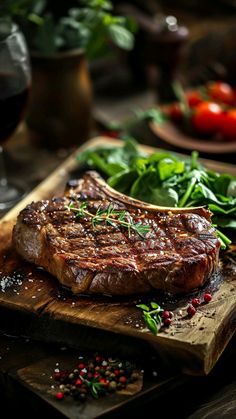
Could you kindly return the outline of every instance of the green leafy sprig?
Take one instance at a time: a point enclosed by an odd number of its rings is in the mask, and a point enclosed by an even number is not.
[[[74,201],[70,201],[66,208],[67,210],[75,213],[77,217],[83,217],[87,216],[91,218],[91,222],[94,228],[99,224],[104,222],[105,224],[113,226],[119,225],[126,228],[130,237],[131,230],[136,232],[144,239],[146,235],[150,230],[150,226],[146,224],[143,224],[140,222],[135,223],[133,219],[129,213],[125,210],[121,211],[117,211],[111,203],[109,205],[106,209],[98,208],[95,214],[92,213],[87,210],[88,204],[87,202],[82,202],[79,206],[75,206]]]
[[[40,52],[44,54],[52,54],[58,51],[79,48],[84,49],[89,59],[95,59],[111,53],[110,43],[126,50],[132,50],[134,43],[134,38],[133,33],[136,29],[136,24],[134,19],[113,15],[113,3],[108,0],[81,0],[80,5],[72,8],[68,6],[58,4],[59,7],[55,6],[53,1],[46,0],[5,0],[0,6],[0,16],[10,18],[18,23],[24,33],[31,50]]]
[[[80,379],[86,384],[89,389],[92,396],[96,399],[97,399],[101,396],[100,395],[104,393],[105,389],[104,390],[104,385],[97,380],[99,379],[95,379],[92,381],[88,381],[90,380],[85,379],[81,376],[80,375]]]
[[[145,323],[150,331],[155,335],[157,334],[160,329],[162,325],[162,318],[161,314],[164,310],[155,302],[150,302],[151,309],[148,305],[144,304],[140,304],[135,306],[143,310],[143,318]]]

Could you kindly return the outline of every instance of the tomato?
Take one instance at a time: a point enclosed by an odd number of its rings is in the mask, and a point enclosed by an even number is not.
[[[210,82],[207,86],[207,90],[210,97],[212,99],[215,101],[223,103],[229,105],[231,105],[235,103],[235,96],[233,88],[227,83],[218,81],[219,82]]]
[[[175,102],[170,105],[169,105],[167,109],[167,113],[171,119],[175,122],[179,122],[181,121],[183,117],[183,113],[180,104],[177,102]]]
[[[236,109],[231,109],[231,110],[223,114],[223,115],[220,126],[220,132],[224,138],[228,139],[229,140],[235,140],[236,142]]]
[[[219,104],[212,102],[201,102],[195,109],[195,111],[192,118],[192,122],[193,126],[199,133],[206,134],[211,134],[216,133],[219,128],[223,111]]]
[[[199,91],[196,90],[196,91],[187,92],[186,94],[186,98],[189,106],[191,108],[193,108],[200,104],[203,100]]]

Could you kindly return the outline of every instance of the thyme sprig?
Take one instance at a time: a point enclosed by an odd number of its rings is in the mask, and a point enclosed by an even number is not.
[[[95,399],[99,399],[100,395],[104,393],[105,392],[105,388],[103,383],[99,382],[99,380],[100,379],[96,378],[92,381],[89,380],[84,378],[83,376],[79,375],[79,376],[81,380],[88,388],[91,394]]]
[[[148,305],[144,304],[140,304],[135,306],[143,310],[143,318],[145,323],[150,331],[155,335],[157,334],[160,329],[162,325],[162,318],[161,314],[164,310],[156,302],[152,302],[150,303],[151,309]]]
[[[103,222],[108,225],[114,226],[119,225],[123,227],[127,228],[129,237],[132,230],[136,232],[144,239],[146,235],[150,230],[150,226],[146,224],[142,224],[141,221],[135,223],[133,219],[129,213],[125,210],[117,211],[111,203],[104,209],[100,207],[97,210],[95,214],[94,214],[87,210],[88,204],[87,202],[82,202],[79,206],[75,206],[74,202],[70,201],[66,208],[67,210],[75,213],[77,217],[83,217],[87,216],[91,218],[91,222],[94,228],[99,224]]]

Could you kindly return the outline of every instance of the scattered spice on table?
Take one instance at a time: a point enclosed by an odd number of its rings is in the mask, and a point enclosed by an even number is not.
[[[212,299],[212,294],[211,294],[208,292],[206,292],[201,299],[199,298],[194,298],[192,299],[190,304],[187,307],[187,311],[188,315],[190,318],[194,316],[196,314],[197,310],[197,308],[203,304],[205,304],[209,303]]]
[[[140,376],[135,365],[127,361],[123,361],[109,357],[104,357],[96,353],[92,358],[87,358],[79,357],[78,363],[70,370],[61,370],[57,367],[54,371],[53,376],[54,381],[57,383],[53,388],[53,393],[58,400],[62,400],[67,396],[71,396],[75,399],[81,401],[85,401],[89,395],[94,397],[96,399],[107,394],[125,389],[129,384],[138,380]]]

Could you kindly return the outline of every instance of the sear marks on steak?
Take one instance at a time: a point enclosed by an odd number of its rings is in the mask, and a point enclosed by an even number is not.
[[[31,203],[20,213],[13,231],[13,242],[18,253],[26,260],[41,266],[58,278],[61,284],[70,288],[75,293],[98,293],[114,295],[124,295],[136,293],[146,293],[156,289],[175,294],[189,292],[203,285],[211,276],[217,267],[220,244],[211,222],[211,213],[205,208],[186,209],[157,207],[125,196],[110,188],[96,172],[89,171],[70,188],[63,197]],[[126,210],[135,222],[149,225],[150,229],[144,238],[135,231],[130,231],[119,225],[108,225],[104,222],[93,227],[91,220],[88,216],[78,218],[75,213],[65,208],[74,199],[74,205],[79,207],[86,200],[88,211],[94,214],[99,207],[106,209],[110,203],[118,210]]]

